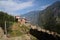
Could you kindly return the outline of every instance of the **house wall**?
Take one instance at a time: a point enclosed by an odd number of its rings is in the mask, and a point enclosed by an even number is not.
[[[21,19],[21,24],[25,24],[26,20],[25,19]]]

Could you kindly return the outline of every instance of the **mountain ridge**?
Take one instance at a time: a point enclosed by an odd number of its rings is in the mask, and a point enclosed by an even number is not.
[[[47,8],[43,11],[41,16],[39,16],[39,20],[38,21],[40,22],[38,23],[40,25],[41,22],[43,27],[44,26],[44,28],[49,30],[54,31],[60,33],[59,31],[60,31],[59,27],[60,28],[60,25],[59,24],[60,24],[60,21],[59,20],[60,20],[60,1],[58,1],[47,7]],[[39,21],[40,19],[41,21]],[[42,17],[40,18],[40,17]],[[57,27],[57,26],[59,26]],[[58,31],[59,30],[59,31]]]
[[[56,10],[60,9],[60,6],[59,5],[60,5],[60,1],[57,1],[55,2],[46,8],[47,8],[41,11],[33,11],[26,13],[27,14],[21,15],[22,17],[25,17],[30,20],[29,21],[31,21],[32,24],[37,24],[38,25],[43,24],[39,22],[42,22],[40,19],[42,19],[42,16],[46,15],[46,13],[47,13],[51,11],[52,13],[50,15],[53,13],[54,14],[54,12],[56,12]],[[57,13],[55,15],[56,16]],[[47,12],[47,11],[49,11]],[[41,18],[39,19],[39,18]],[[44,18],[44,19],[46,19]],[[47,17],[48,17],[48,16]]]

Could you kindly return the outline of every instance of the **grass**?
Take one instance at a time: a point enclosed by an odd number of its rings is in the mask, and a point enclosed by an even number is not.
[[[9,29],[8,33],[9,33],[11,37],[20,36],[27,33],[28,31],[29,33],[29,27],[28,29],[29,25],[28,27],[24,25],[20,26],[20,24],[15,22],[13,24]],[[12,30],[13,28],[13,26],[17,28],[14,30]]]

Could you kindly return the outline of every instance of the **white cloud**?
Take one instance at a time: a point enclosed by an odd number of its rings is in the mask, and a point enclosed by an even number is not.
[[[42,6],[38,9],[42,10],[46,9],[50,4],[48,4],[46,5]]]
[[[6,9],[9,10],[16,11],[14,10],[19,10],[29,7],[33,5],[31,1],[27,2],[21,3],[20,4],[12,1],[0,1],[0,6],[1,6]]]
[[[0,1],[0,11],[4,11],[12,14],[13,12],[14,14],[14,11],[20,10],[33,6],[33,2],[31,1],[24,2],[18,3],[11,0],[6,0],[8,1]]]

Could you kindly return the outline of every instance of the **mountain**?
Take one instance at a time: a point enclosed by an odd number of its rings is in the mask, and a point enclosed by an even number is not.
[[[38,19],[39,19],[38,22],[39,20],[38,24],[40,25],[40,23],[45,27],[43,28],[49,29],[47,30],[52,30],[60,33],[59,30],[60,32],[60,24],[59,26],[60,22],[60,1],[58,1],[54,3],[46,8],[42,13],[42,15],[40,15]],[[41,20],[42,21],[40,21],[40,20]]]
[[[41,11],[32,11],[23,15],[21,15],[25,17],[29,20],[30,20],[31,23],[35,25],[43,26],[43,28],[50,30],[52,30],[60,33],[59,30],[60,32],[60,24],[59,26],[60,22],[60,1],[56,1],[56,2],[52,4],[45,9]]]
[[[38,18],[39,16],[39,12],[41,11],[32,11],[23,15],[21,15],[21,17],[25,17],[28,21],[30,21],[31,24],[35,25],[36,24],[37,25]]]

